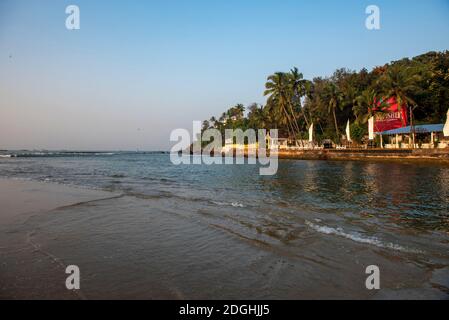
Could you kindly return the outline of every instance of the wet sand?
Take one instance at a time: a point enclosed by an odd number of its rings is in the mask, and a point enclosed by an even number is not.
[[[117,196],[112,193],[42,182],[7,179],[0,179],[0,299],[81,299],[85,298],[81,292],[68,291],[64,288],[65,278],[65,263],[44,250],[39,245],[30,241],[30,235],[17,230],[32,217],[41,215],[60,208]],[[48,286],[47,279],[55,279],[58,284],[57,286]]]
[[[24,219],[33,214],[50,211],[59,207],[72,205],[78,203],[90,201],[104,198],[111,197],[111,193],[101,191],[72,187],[50,183],[32,181],[5,179],[0,179],[0,225],[5,225],[16,221],[20,219]]]
[[[385,245],[372,245],[330,232],[317,232],[318,226],[300,218],[291,232],[272,232],[252,228],[247,228],[252,213],[247,209],[205,204],[196,200],[173,198],[162,196],[120,196],[110,193],[37,182],[0,180],[2,219],[0,226],[0,299],[447,299],[449,292],[447,259],[443,254],[444,243],[433,249],[439,251],[436,262],[428,263],[428,256],[420,252],[393,249]],[[382,269],[381,291],[368,291],[365,287],[365,267],[373,263]],[[65,267],[74,264],[81,269],[81,291],[70,291],[65,288]],[[423,242],[434,243],[430,234]],[[306,211],[301,214],[310,220]]]

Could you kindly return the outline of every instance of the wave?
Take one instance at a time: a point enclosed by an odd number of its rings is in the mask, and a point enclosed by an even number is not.
[[[399,251],[409,253],[423,253],[422,251],[414,249],[404,247],[400,245],[389,242],[384,242],[379,239],[375,237],[366,237],[358,233],[349,233],[345,232],[342,228],[334,228],[326,226],[322,226],[318,225],[306,220],[305,224],[317,232],[329,235],[336,235],[360,243],[366,244],[373,245],[377,247]]]
[[[117,153],[107,152],[64,152],[66,151],[56,152],[37,151],[35,152],[19,152],[6,155],[12,158],[22,158],[45,157],[72,157],[93,156],[111,156],[116,154]]]
[[[125,194],[123,195],[134,197],[139,199],[148,200],[152,200],[168,198],[178,199],[182,201],[196,202],[206,204],[206,203],[213,204],[217,206],[230,206],[236,208],[246,208],[245,205],[238,202],[225,202],[213,201],[207,198],[201,197],[189,196],[185,196],[181,195],[168,191],[153,191],[153,193],[142,193],[138,191],[133,190],[120,190]]]
[[[45,183],[70,187],[85,190],[103,191],[110,192],[116,192],[116,190],[108,190],[106,187],[83,184],[76,183],[76,181],[68,182],[70,181],[63,181],[50,177],[26,177],[6,176],[0,176],[0,178],[5,178],[17,181],[32,182]]]
[[[7,155],[0,155],[0,158],[10,158],[13,156],[9,154],[5,154]]]
[[[229,203],[225,202],[211,201],[211,203],[212,203],[219,206],[229,206],[241,208],[245,208],[246,206],[238,202],[233,202]]]
[[[21,150],[19,151],[4,151],[9,153],[1,156],[0,157],[22,158],[23,157],[67,157],[98,156],[102,157],[106,156],[125,155],[145,155],[166,154],[166,152],[160,151],[149,151],[145,152],[137,151],[119,151],[115,152],[107,151],[35,151]]]

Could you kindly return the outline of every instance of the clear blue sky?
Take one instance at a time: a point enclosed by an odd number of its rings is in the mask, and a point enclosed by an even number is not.
[[[345,67],[358,70],[363,67],[371,68],[399,58],[414,56],[428,51],[449,49],[449,0],[412,1],[408,0],[337,1],[265,0],[216,0],[193,1],[186,0],[128,1],[78,0],[65,1],[57,0],[26,1],[22,0],[0,0],[0,148],[95,149],[138,149],[145,150],[168,149],[171,129],[192,127],[192,120],[200,120],[219,114],[236,103],[266,102],[262,95],[266,77],[276,71],[287,71],[295,65],[308,77],[330,75],[336,68]],[[71,4],[79,5],[81,13],[81,31],[70,31],[65,28],[65,7]],[[365,28],[365,8],[372,3],[381,8],[381,31],[370,31]]]

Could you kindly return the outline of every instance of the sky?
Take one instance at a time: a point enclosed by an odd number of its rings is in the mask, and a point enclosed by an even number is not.
[[[171,131],[178,128],[192,129],[192,121],[217,116],[235,104],[265,103],[263,92],[267,76],[277,71],[288,71],[296,65],[306,78],[331,75],[335,69],[345,67],[353,70],[368,69],[405,57],[411,57],[430,51],[449,50],[449,0],[412,1],[408,0],[317,0],[313,1],[291,0],[148,0],[109,1],[101,0],[0,0],[0,149],[97,150],[168,150],[172,144],[169,139]],[[365,27],[366,7],[373,4],[380,8],[380,30],[369,30]],[[66,29],[67,5],[77,5],[80,10],[80,30]]]

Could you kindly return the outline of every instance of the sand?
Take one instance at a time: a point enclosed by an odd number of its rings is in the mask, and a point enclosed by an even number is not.
[[[40,244],[34,244],[30,238],[30,232],[18,231],[32,216],[43,215],[55,209],[101,199],[110,198],[117,195],[112,193],[50,183],[9,179],[0,179],[0,300],[7,299],[84,299],[82,292],[66,290],[64,286],[66,276],[65,271],[66,264],[51,254],[40,248]]]
[[[111,193],[100,191],[55,184],[42,182],[18,180],[6,179],[0,179],[0,225],[8,224],[25,218],[29,215],[52,210],[62,206],[67,206],[88,201],[111,197]]]
[[[247,233],[216,221],[216,215],[231,217],[235,209],[224,207],[214,207],[208,211],[197,210],[196,203],[183,198],[157,197],[143,199],[132,196],[117,196],[111,193],[48,183],[0,179],[0,299],[240,299],[244,298],[261,299],[447,299],[449,272],[446,256],[443,251],[437,257],[438,265],[423,267],[421,261],[430,261],[433,256],[400,251],[358,242],[346,236],[315,232],[312,227],[298,225],[297,231],[305,236],[293,244],[265,238],[261,240]],[[377,264],[382,271],[381,281],[382,291],[366,291],[366,265]],[[66,268],[69,264],[79,266],[81,273],[81,291],[66,290],[65,282],[67,278]]]

